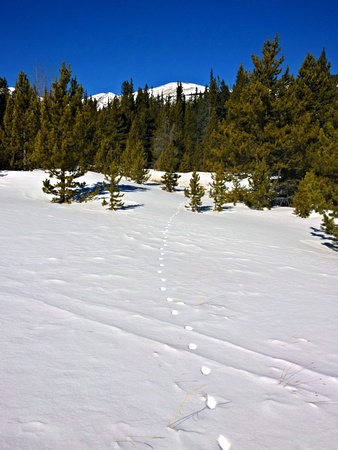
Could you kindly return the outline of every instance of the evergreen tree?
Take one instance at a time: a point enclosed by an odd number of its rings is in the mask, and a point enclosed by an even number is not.
[[[249,178],[249,188],[245,195],[246,204],[250,207],[257,209],[271,208],[272,202],[273,192],[271,184],[270,173],[267,165],[264,159],[257,162],[252,174]]]
[[[297,80],[297,99],[302,102],[304,111],[310,113],[313,123],[318,122],[321,127],[328,121],[332,119],[332,110],[337,100],[337,88],[332,81],[330,70],[330,64],[327,60],[325,50],[323,50],[317,61],[311,53],[307,54],[298,72]]]
[[[161,178],[161,182],[163,183],[162,189],[168,192],[175,192],[178,185],[178,180],[181,176],[181,175],[169,171],[164,174]]]
[[[80,183],[76,180],[86,172],[87,168],[82,165],[83,155],[86,151],[86,145],[78,141],[78,123],[79,116],[82,112],[83,87],[77,83],[76,78],[71,78],[71,70],[62,63],[59,80],[54,81],[50,92],[45,91],[41,105],[41,127],[37,137],[34,157],[41,167],[49,171],[49,178],[44,181],[43,188],[44,192],[54,195],[53,202],[62,203],[69,203],[77,198]]]
[[[155,166],[158,170],[162,170],[159,163],[161,156],[162,152],[166,150],[168,146],[173,140],[173,132],[172,127],[170,121],[170,115],[171,105],[168,101],[162,104],[156,122],[153,141],[152,146],[152,154],[155,161]]]
[[[124,202],[122,201],[123,195],[120,191],[119,187],[119,183],[122,177],[122,176],[118,167],[116,163],[112,163],[109,167],[105,174],[105,180],[104,185],[105,189],[109,191],[110,196],[109,201],[103,200],[102,205],[104,206],[109,205],[109,210],[115,211],[120,208],[124,207]]]
[[[302,217],[307,217],[312,209],[323,214],[324,231],[337,237],[337,228],[334,220],[338,218],[338,130],[333,127],[332,123],[328,122],[325,127],[320,130],[318,138],[317,153],[313,154],[312,169],[300,184],[294,202],[295,212]]]
[[[9,168],[16,170],[27,170],[34,167],[32,163],[31,156],[33,152],[35,139],[40,125],[39,121],[40,103],[36,90],[30,83],[24,72],[20,72],[12,95],[8,100],[3,122],[3,127],[4,131],[3,135],[2,144],[9,158]]]
[[[159,113],[159,105],[155,98],[149,95],[147,84],[144,89],[139,89],[135,101],[135,114],[133,120],[132,129],[136,139],[141,141],[147,155],[147,164],[150,168],[153,163],[153,157],[152,146],[156,125],[156,120]]]
[[[312,211],[321,212],[325,209],[326,202],[322,190],[321,180],[315,175],[314,171],[309,171],[305,176],[300,182],[297,192],[294,197],[292,206],[295,208],[295,213],[301,217],[305,218],[309,216]]]
[[[203,187],[203,186],[200,185],[200,178],[199,174],[195,171],[193,171],[192,176],[190,180],[189,187],[184,189],[184,196],[190,199],[189,206],[193,212],[199,212],[201,208],[202,204],[202,200],[201,200],[204,195],[205,191]]]
[[[149,171],[147,168],[147,155],[145,150],[140,140],[138,140],[134,143],[132,139],[128,139],[127,144],[126,150],[123,154],[121,162],[122,164],[123,175],[139,184],[145,183],[149,178]]]
[[[216,172],[212,173],[211,177],[212,179],[212,183],[210,183],[210,188],[209,195],[213,200],[214,206],[214,210],[219,212],[222,211],[224,205],[228,200],[228,189],[226,185],[226,178],[225,174],[223,170],[217,170]]]
[[[98,112],[96,137],[97,143],[97,149],[94,162],[95,164],[96,170],[104,172],[107,165],[109,167],[112,162],[114,162],[119,165],[121,160],[122,154],[126,145],[125,129],[122,116],[120,110],[120,101],[118,97],[115,97],[113,101],[105,108]]]
[[[157,162],[157,166],[158,170],[164,171],[167,172],[174,172],[177,170],[178,164],[178,150],[174,142],[173,141],[169,143],[167,147],[160,155]]]
[[[6,109],[7,102],[10,96],[7,82],[5,78],[0,77],[0,127],[1,127]]]
[[[294,79],[289,75],[288,69],[282,74],[282,65],[284,58],[279,56],[280,48],[277,35],[272,41],[268,40],[264,43],[261,57],[252,55],[254,70],[249,74],[240,66],[233,94],[227,104],[227,117],[225,121],[221,122],[212,137],[211,144],[211,161],[221,159],[224,165],[234,173],[252,175],[250,194],[247,198],[251,207],[263,208],[263,205],[274,204],[277,198],[281,197],[281,189],[278,185],[284,184],[293,170],[295,160],[294,143],[296,132],[294,128],[294,92],[291,88]],[[274,179],[274,190],[266,179]],[[252,192],[258,188],[257,196]],[[264,187],[266,192],[261,192]]]
[[[4,169],[9,168],[9,155],[4,144],[3,120],[5,113],[8,100],[10,95],[6,79],[0,77],[0,170]]]

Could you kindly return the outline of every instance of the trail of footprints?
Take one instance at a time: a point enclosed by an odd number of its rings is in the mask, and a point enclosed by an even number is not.
[[[163,274],[165,251],[168,244],[167,236],[171,225],[173,220],[179,211],[179,207],[178,209],[170,218],[167,223],[163,232],[163,241],[160,250],[159,264],[159,268],[156,272],[161,276],[160,281],[161,283],[160,290],[164,292],[167,291],[166,282],[167,281]],[[180,301],[176,301],[171,297],[166,297],[166,301],[173,303],[175,307],[180,306],[185,306],[184,302]],[[207,375],[211,372],[210,368],[206,367],[207,366],[202,366],[200,370],[203,375]],[[188,342],[187,347],[191,350],[197,350],[197,345],[192,342]],[[171,315],[175,316],[179,315],[179,309],[171,309]],[[189,325],[186,325],[185,328],[186,331],[192,331],[193,327]]]
[[[177,214],[179,213],[180,205],[177,210],[170,218],[167,223],[163,232],[163,240],[160,249],[159,264],[159,268],[157,272],[160,276],[160,291],[165,292],[167,291],[166,281],[167,281],[163,273],[165,265],[164,263],[165,257],[165,251],[168,246],[168,242],[167,237],[172,222]],[[219,435],[217,440],[219,447],[223,450],[228,450],[231,448],[231,444],[224,435]],[[217,403],[216,399],[208,394],[206,394],[206,398],[205,407],[211,410],[217,408]],[[173,297],[167,296],[166,301],[175,305],[175,307],[184,306],[184,302],[180,301],[176,301]],[[211,369],[207,366],[203,365],[200,369],[201,373],[206,376],[211,373]],[[194,343],[187,340],[187,348],[192,351],[196,350],[198,346]],[[179,309],[171,309],[171,315],[175,316],[179,315]],[[193,331],[193,326],[187,325],[184,327],[187,332]]]

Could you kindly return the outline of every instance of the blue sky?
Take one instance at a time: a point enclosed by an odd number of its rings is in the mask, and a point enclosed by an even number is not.
[[[120,94],[122,81],[133,79],[135,89],[146,86],[154,87],[173,81],[192,82],[205,85],[209,82],[210,69],[231,87],[234,83],[240,63],[247,69],[252,69],[251,54],[260,55],[263,44],[268,38],[273,39],[277,32],[286,62],[295,76],[308,51],[318,58],[324,46],[331,65],[331,73],[338,74],[338,34],[337,30],[338,0],[286,0],[279,2],[272,0],[117,0],[74,0],[49,2],[45,0],[3,0],[0,9],[0,77],[5,77],[10,86],[14,86],[19,72],[23,70],[34,83],[38,72],[41,78],[55,79],[63,60],[70,65],[73,73],[89,94],[111,91]]]

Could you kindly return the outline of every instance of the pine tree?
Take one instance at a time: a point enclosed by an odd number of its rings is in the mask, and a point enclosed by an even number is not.
[[[200,185],[200,178],[199,174],[195,171],[193,171],[192,176],[190,180],[189,187],[184,189],[184,196],[190,199],[189,206],[193,212],[199,212],[201,208],[202,204],[201,200],[204,195],[205,191],[203,187],[203,186]]]
[[[168,172],[174,172],[177,170],[178,162],[178,150],[174,142],[170,142],[167,147],[160,155],[157,162],[157,166],[158,170]]]
[[[282,73],[283,56],[279,56],[280,49],[278,35],[272,41],[268,40],[264,43],[261,57],[252,55],[254,69],[251,73],[245,72],[242,65],[238,71],[235,89],[227,104],[227,115],[226,120],[220,123],[212,136],[210,148],[210,161],[221,159],[224,165],[233,173],[241,174],[245,173],[252,176],[250,194],[247,198],[251,207],[261,208],[273,204],[283,195],[289,195],[289,189],[285,188],[286,181],[294,169],[296,158],[294,148],[297,132],[294,127],[295,117],[293,110],[296,109],[294,91],[290,88],[293,84],[293,80],[287,69]],[[274,180],[274,187],[272,190],[268,178]],[[282,194],[280,186],[282,185],[287,194]],[[252,193],[255,189],[260,189],[256,196]],[[267,189],[265,193],[261,192],[263,188]],[[264,181],[260,184],[259,180]]]
[[[167,171],[161,178],[161,182],[163,183],[162,189],[168,192],[175,192],[178,185],[178,179],[182,176],[178,174],[171,171]]]
[[[49,171],[49,179],[44,180],[43,187],[44,192],[54,195],[53,202],[62,203],[69,203],[77,198],[80,185],[77,179],[85,174],[87,168],[82,165],[83,155],[87,146],[78,142],[78,123],[79,116],[82,112],[83,102],[83,89],[71,75],[70,66],[66,67],[65,63],[62,63],[59,80],[54,81],[50,92],[45,91],[41,105],[41,127],[37,137],[34,157],[41,167]]]
[[[109,201],[103,200],[102,205],[104,206],[109,205],[109,210],[116,211],[124,206],[124,202],[122,201],[123,195],[120,191],[119,187],[119,183],[122,177],[122,176],[118,167],[116,163],[112,163],[109,167],[105,174],[105,180],[104,185],[105,189],[109,191],[110,196]]]
[[[109,105],[98,112],[97,121],[97,130],[96,135],[97,145],[97,149],[94,161],[96,170],[104,172],[106,164],[108,166],[113,162],[120,164],[121,159],[126,143],[125,129],[120,109],[120,101],[118,97],[115,97]]]
[[[222,211],[224,205],[228,200],[228,189],[226,185],[226,178],[225,174],[223,170],[217,170],[216,172],[212,173],[211,177],[212,179],[212,183],[210,183],[210,188],[209,195],[213,200],[214,206],[214,210],[219,212]]]
[[[257,162],[252,174],[249,178],[249,188],[246,193],[245,198],[246,203],[249,207],[261,210],[265,208],[271,208],[273,195],[269,170],[265,160],[262,160]]]
[[[294,197],[292,206],[295,208],[295,213],[301,217],[305,218],[309,216],[312,211],[321,212],[325,209],[326,203],[325,198],[322,191],[323,186],[321,180],[315,175],[314,171],[309,171],[305,176],[300,182],[297,192]]]
[[[4,139],[3,120],[5,113],[7,105],[8,100],[10,95],[7,82],[5,78],[0,78],[0,170],[7,169],[9,168],[9,155],[4,144]]]
[[[3,119],[6,109],[7,102],[10,96],[7,82],[5,78],[0,77],[0,128],[3,122]]]
[[[149,178],[149,171],[147,168],[147,157],[146,152],[140,140],[133,141],[132,139],[128,139],[126,149],[122,156],[121,162],[123,174],[129,179],[134,181],[139,184],[142,184],[147,182]]]
[[[3,122],[3,127],[4,131],[2,140],[5,150],[9,157],[9,168],[16,170],[28,170],[34,167],[31,157],[33,152],[35,139],[40,125],[40,102],[35,88],[33,88],[24,72],[20,72],[12,95],[8,100]]]

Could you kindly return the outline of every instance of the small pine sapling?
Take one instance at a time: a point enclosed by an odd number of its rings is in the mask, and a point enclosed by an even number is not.
[[[122,177],[119,169],[116,164],[112,163],[110,166],[108,173],[105,174],[105,179],[104,186],[106,190],[110,193],[109,201],[108,202],[104,199],[102,203],[103,206],[109,205],[108,209],[115,211],[120,208],[124,207],[124,203],[122,200],[123,195],[119,189],[119,183]]]
[[[178,179],[179,179],[181,175],[179,175],[170,171],[168,171],[161,177],[161,181],[163,184],[162,189],[168,192],[175,192],[176,188],[178,184]]]
[[[219,212],[223,210],[223,205],[228,201],[228,197],[227,193],[228,189],[226,185],[226,180],[225,175],[223,171],[217,171],[211,175],[212,181],[209,185],[210,185],[209,197],[213,199],[214,206],[214,210]]]
[[[189,206],[193,212],[199,212],[201,208],[202,204],[201,200],[204,195],[205,191],[203,187],[199,184],[200,178],[199,173],[198,175],[196,171],[194,171],[190,180],[190,185],[189,183],[190,188],[185,188],[184,191],[184,196],[190,199]]]

